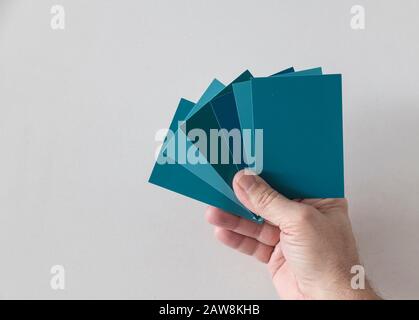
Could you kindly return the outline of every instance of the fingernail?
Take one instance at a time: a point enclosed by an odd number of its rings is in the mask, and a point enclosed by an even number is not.
[[[239,187],[245,191],[247,191],[256,183],[256,179],[254,175],[251,175],[243,174],[238,181],[238,183]]]

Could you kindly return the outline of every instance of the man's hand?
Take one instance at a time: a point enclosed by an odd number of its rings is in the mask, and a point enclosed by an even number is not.
[[[355,290],[351,288],[351,267],[360,263],[348,214],[347,201],[343,199],[310,199],[298,201],[291,201],[274,190],[260,177],[241,171],[234,178],[233,187],[238,199],[250,210],[263,217],[267,222],[261,225],[256,224],[245,219],[234,216],[214,207],[210,207],[207,212],[207,220],[215,226],[215,235],[221,242],[243,253],[250,255],[267,264],[272,277],[273,283],[280,297],[286,299],[374,299],[379,298],[367,284],[365,289]]]

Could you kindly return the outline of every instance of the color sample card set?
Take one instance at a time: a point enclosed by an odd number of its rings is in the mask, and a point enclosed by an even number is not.
[[[155,163],[149,182],[178,193],[216,207],[258,223],[262,223],[263,219],[245,208],[235,196],[232,186],[233,177],[239,171],[246,168],[265,179],[276,190],[291,199],[320,198],[344,198],[343,132],[342,119],[342,78],[340,74],[323,75],[321,67],[300,71],[289,68],[267,77],[254,77],[249,71],[245,71],[229,84],[225,85],[214,79],[197,103],[181,98]]]

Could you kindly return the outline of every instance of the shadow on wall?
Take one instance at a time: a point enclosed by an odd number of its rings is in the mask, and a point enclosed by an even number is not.
[[[353,122],[349,111],[346,123],[348,128],[353,135],[346,142],[346,164],[348,183],[348,194],[350,202],[350,212],[362,259],[365,265],[368,277],[372,280],[373,286],[386,298],[419,299],[419,246],[419,175],[419,127],[416,122],[419,117],[419,103],[413,102],[403,103],[399,101],[392,104],[388,101],[383,105],[365,108],[362,120],[354,116]],[[354,181],[351,177],[355,177],[359,180]]]

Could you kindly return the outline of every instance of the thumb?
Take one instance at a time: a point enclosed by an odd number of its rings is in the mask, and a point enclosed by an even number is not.
[[[246,208],[259,215],[273,224],[280,227],[283,224],[290,220],[301,207],[300,203],[290,200],[280,194],[275,190],[260,177],[256,175],[250,170],[242,170],[236,174],[233,180],[233,188],[236,195]]]

